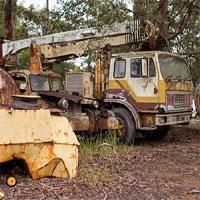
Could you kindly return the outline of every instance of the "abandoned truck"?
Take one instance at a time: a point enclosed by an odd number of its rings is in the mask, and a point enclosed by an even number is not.
[[[102,129],[113,129],[118,141],[126,143],[132,143],[139,132],[144,136],[160,139],[167,135],[170,127],[172,125],[189,123],[191,115],[192,86],[190,74],[187,64],[183,58],[177,55],[166,52],[154,51],[141,52],[143,51],[114,54],[111,54],[111,47],[119,46],[136,43],[146,42],[151,37],[154,31],[149,31],[151,36],[141,32],[140,22],[131,25],[118,24],[114,32],[110,31],[101,34],[96,30],[92,29],[71,31],[66,34],[62,33],[51,36],[47,36],[44,41],[38,40],[38,54],[32,56],[37,60],[30,62],[39,66],[30,68],[33,70],[32,74],[24,76],[24,80],[29,80],[28,83],[32,82],[32,77],[40,79],[46,72],[40,72],[42,68],[42,59],[49,62],[66,58],[68,59],[73,55],[79,56],[84,55],[84,51],[88,45],[94,50],[98,45],[97,52],[97,61],[95,75],[95,85],[91,80],[92,74],[84,72],[80,73],[69,73],[66,77],[66,87],[67,91],[61,93],[53,90],[56,90],[48,77],[47,91],[38,91],[39,95],[52,100],[54,98],[63,99],[58,102],[67,110],[67,115],[75,131],[83,131],[85,130],[95,132]],[[32,39],[27,41],[18,41],[5,45],[5,52],[13,53],[17,52],[20,48],[24,48],[31,44]],[[17,71],[10,72],[14,79],[18,80],[19,74]],[[63,46],[63,42],[69,43]],[[34,72],[34,68],[38,70]],[[33,88],[29,86],[26,88]]]

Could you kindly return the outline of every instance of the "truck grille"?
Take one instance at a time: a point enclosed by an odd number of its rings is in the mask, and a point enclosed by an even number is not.
[[[175,111],[180,110],[191,109],[192,102],[191,95],[190,93],[182,93],[172,92],[168,92],[167,95],[167,106],[168,110],[177,110]]]

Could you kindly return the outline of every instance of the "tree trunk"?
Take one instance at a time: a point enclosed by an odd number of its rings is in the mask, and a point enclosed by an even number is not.
[[[44,24],[43,31],[43,35],[45,35],[49,33],[49,0],[46,0],[46,23]]]
[[[5,38],[9,40],[13,40],[14,38],[14,24],[15,20],[16,6],[16,1],[18,0],[4,0],[4,26]]]
[[[156,50],[168,50],[169,47],[167,37],[168,39],[168,33],[169,29],[168,24],[168,8],[169,0],[160,0],[158,10],[160,14],[159,13],[160,18],[159,25],[159,34],[156,41]]]
[[[137,19],[143,20],[144,19],[146,14],[145,9],[145,5],[143,0],[133,0],[133,4],[134,18]]]
[[[160,14],[161,18],[159,19],[161,19],[160,24],[160,34],[163,38],[167,38],[168,34],[168,2],[169,4],[168,0],[160,0]]]

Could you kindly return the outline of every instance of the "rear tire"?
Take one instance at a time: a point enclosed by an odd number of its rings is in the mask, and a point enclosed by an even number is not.
[[[120,130],[120,134],[122,131],[121,132],[120,127],[117,131],[116,129],[116,137],[117,142],[121,143],[130,144],[134,144],[135,134],[136,136],[136,131],[135,122],[130,112],[127,110],[123,108],[113,108],[112,111],[115,115],[117,119],[118,119],[120,124],[124,126],[123,130],[123,134],[121,135],[117,134]]]

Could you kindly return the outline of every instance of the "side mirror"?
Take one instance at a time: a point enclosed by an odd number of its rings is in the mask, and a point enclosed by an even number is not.
[[[142,59],[142,77],[147,77],[148,75],[148,64],[147,59]]]

